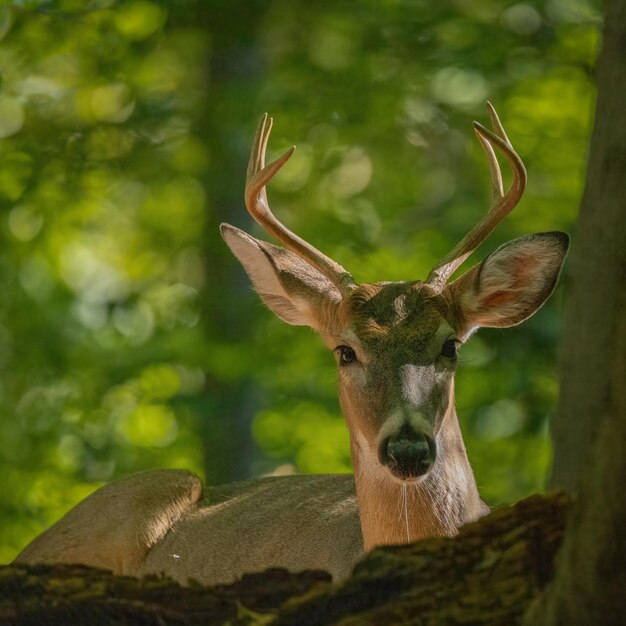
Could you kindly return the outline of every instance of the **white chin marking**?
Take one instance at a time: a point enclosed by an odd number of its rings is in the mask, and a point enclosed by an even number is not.
[[[430,472],[430,469],[422,475],[409,477],[405,478],[401,478],[395,475],[389,468],[385,467],[387,471],[388,476],[397,484],[410,486],[419,484],[427,477]]]

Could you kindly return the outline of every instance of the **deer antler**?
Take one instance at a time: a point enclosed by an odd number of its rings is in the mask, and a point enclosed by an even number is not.
[[[527,178],[526,171],[521,159],[515,151],[507,136],[495,110],[491,103],[487,102],[492,125],[494,132],[490,131],[478,122],[474,122],[475,133],[486,155],[491,175],[493,197],[490,210],[470,232],[456,245],[454,249],[434,266],[429,275],[426,282],[438,290],[442,290],[451,275],[485,239],[497,225],[518,203],[524,191]],[[498,147],[503,152],[513,171],[514,177],[511,188],[504,194],[501,171],[493,147]]]
[[[253,218],[268,232],[311,265],[317,269],[335,285],[344,297],[357,285],[351,275],[341,266],[284,226],[273,214],[270,209],[265,186],[289,159],[295,150],[294,145],[280,157],[265,167],[265,153],[273,122],[273,118],[268,119],[267,112],[262,118],[259,124],[250,156],[247,172],[245,191],[245,201],[247,209]]]

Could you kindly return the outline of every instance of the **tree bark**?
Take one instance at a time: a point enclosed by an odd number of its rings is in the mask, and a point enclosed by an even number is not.
[[[528,625],[555,625],[626,624],[626,504],[624,480],[626,475],[626,158],[626,3],[622,0],[607,0],[603,44],[597,67],[598,99],[586,181],[573,260],[573,280],[568,308],[561,380],[561,398],[553,426],[555,453],[552,484],[579,493],[564,545],[556,578],[546,598],[530,612],[526,621]]]
[[[73,623],[94,626],[153,624],[157,626],[231,624],[239,617],[252,618],[273,611],[289,597],[302,594],[314,587],[329,582],[330,576],[323,572],[308,572],[292,574],[280,569],[270,569],[263,573],[246,575],[236,583],[206,588],[199,585],[184,587],[167,578],[154,576],[143,579],[112,575],[109,571],[77,565],[35,566],[11,565],[0,569],[0,624],[50,626],[65,626]]]
[[[289,574],[282,570],[269,570],[265,573],[246,576],[235,584],[205,588],[195,585],[184,588],[167,579],[154,577],[141,580],[128,577],[116,577],[108,572],[79,566],[8,566],[0,569],[0,624],[46,624],[52,626],[71,623],[106,624],[191,624],[243,626],[333,626],[396,624],[483,624],[508,626],[519,623],[528,603],[535,598],[553,574],[554,557],[563,536],[569,501],[562,493],[549,496],[532,496],[514,506],[503,507],[475,523],[467,526],[454,538],[438,538],[406,546],[377,548],[358,564],[352,577],[339,584],[330,585],[328,575],[318,572]]]
[[[550,485],[574,493],[579,490],[581,478],[587,474],[591,461],[590,452],[603,424],[616,412],[616,395],[624,384],[624,377],[616,379],[617,358],[620,352],[618,337],[624,328],[624,312],[623,301],[626,278],[626,2],[622,0],[607,0],[602,50],[597,63],[597,103],[586,177],[586,184],[570,261],[571,280],[568,289],[564,340],[561,355],[560,398],[552,423],[552,437],[554,444],[554,459]],[[622,456],[626,450],[623,443]]]
[[[425,625],[487,624],[491,626],[509,626],[519,623],[528,603],[535,598],[553,574],[554,557],[563,536],[568,500],[562,493],[549,497],[534,495],[513,506],[502,507],[475,523],[465,526],[457,537],[432,539],[405,546],[376,548],[356,567],[353,576],[343,583],[318,592],[313,591],[303,598],[293,600],[281,608],[271,626],[367,626],[414,624]]]

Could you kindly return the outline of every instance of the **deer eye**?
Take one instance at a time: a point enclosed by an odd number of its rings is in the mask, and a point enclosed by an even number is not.
[[[441,352],[441,356],[447,358],[452,359],[456,358],[457,354],[457,349],[458,341],[454,339],[450,339],[445,341],[442,347]]]
[[[357,360],[356,354],[353,349],[348,346],[344,345],[340,345],[334,349],[339,352],[339,362],[340,366],[345,366],[351,364]]]

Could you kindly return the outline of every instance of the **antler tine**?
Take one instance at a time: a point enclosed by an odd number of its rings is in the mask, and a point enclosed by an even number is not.
[[[493,195],[492,204],[488,212],[448,255],[438,262],[430,273],[426,282],[440,291],[452,274],[485,239],[497,225],[518,203],[525,188],[527,177],[525,168],[521,159],[515,151],[507,136],[495,110],[491,103],[487,103],[494,133],[478,122],[474,122],[475,133],[486,155],[490,171]],[[495,146],[502,151],[513,171],[514,177],[510,189],[504,194],[501,171],[494,150]]]
[[[335,285],[343,296],[347,295],[357,285],[351,275],[341,266],[284,226],[271,212],[267,198],[266,185],[273,176],[278,172],[291,156],[295,150],[295,146],[291,147],[280,157],[266,166],[265,161],[266,148],[274,120],[265,113],[258,126],[248,165],[245,192],[245,203],[250,214],[264,229],[285,245],[289,249],[297,254],[311,265],[317,269]]]

